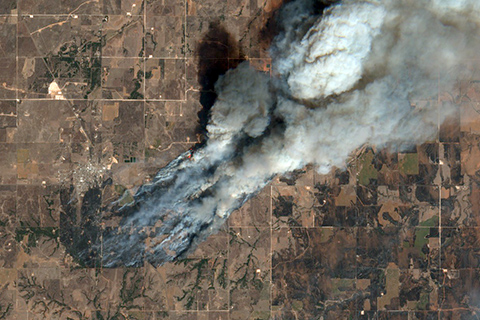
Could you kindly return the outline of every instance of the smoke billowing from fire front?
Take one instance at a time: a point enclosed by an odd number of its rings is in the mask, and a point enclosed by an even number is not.
[[[208,236],[218,230],[230,214],[270,182],[273,177],[312,164],[321,173],[326,173],[334,167],[343,167],[351,152],[365,144],[397,150],[432,139],[437,135],[438,116],[442,122],[454,107],[446,105],[414,103],[418,100],[437,99],[439,80],[447,84],[468,75],[460,64],[473,57],[479,48],[480,3],[476,0],[347,0],[332,6],[321,15],[314,15],[314,0],[298,0],[285,6],[279,14],[280,30],[271,48],[273,71],[272,77],[253,69],[245,62],[219,79],[215,86],[218,98],[211,111],[206,144],[194,153],[186,152],[160,171],[152,183],[140,188],[132,205],[122,208],[122,231],[103,235],[103,265],[135,265],[145,260],[155,264],[160,264],[186,255]]]

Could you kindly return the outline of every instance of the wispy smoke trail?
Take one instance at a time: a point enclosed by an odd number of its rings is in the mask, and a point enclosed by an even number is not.
[[[439,81],[452,82],[462,76],[460,63],[474,56],[479,47],[480,4],[475,0],[346,0],[329,8],[320,17],[314,14],[314,1],[300,0],[285,6],[279,16],[281,30],[271,49],[274,73],[272,78],[250,68],[246,62],[220,78],[215,87],[218,96],[208,126],[208,141],[200,150],[183,154],[159,172],[152,184],[143,186],[136,195],[134,204],[121,209],[123,231],[104,235],[103,243],[103,261],[105,266],[139,264],[145,259],[154,264],[160,264],[186,255],[209,235],[218,230],[231,213],[262,188],[275,176],[313,163],[321,174],[335,167],[342,167],[352,151],[365,144],[398,149],[432,139],[437,133],[438,114],[441,122],[448,115],[451,107],[433,104],[414,104],[416,99],[436,99]]]

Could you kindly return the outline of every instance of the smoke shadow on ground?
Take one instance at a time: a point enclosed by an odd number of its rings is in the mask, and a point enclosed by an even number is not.
[[[268,50],[276,35],[278,35],[282,28],[281,27],[282,23],[281,23],[279,14],[284,6],[295,0],[283,0],[281,6],[271,12],[267,18],[264,27],[260,31],[260,37],[261,41],[260,44],[264,50]],[[336,3],[337,3],[341,0],[320,0],[316,1],[313,1],[312,5],[313,7],[312,15],[323,15],[324,11]]]
[[[136,201],[133,205],[125,207],[120,211],[118,205],[102,207],[102,190],[106,185],[88,190],[82,200],[80,215],[83,219],[77,219],[76,201],[74,204],[71,199],[76,199],[74,187],[62,191],[62,213],[60,218],[62,227],[59,239],[73,259],[81,265],[88,267],[98,267],[103,265],[101,252],[102,242],[102,237],[117,242],[127,241],[129,237],[135,236],[137,240],[133,247],[117,254],[124,259],[116,259],[116,264],[111,266],[117,266],[123,264],[131,266],[141,266],[144,260],[144,255],[138,256],[138,252],[144,252],[144,241],[147,235],[141,232],[134,235],[121,231],[124,229],[131,230],[124,222],[128,217],[132,216],[147,205],[150,198],[160,197],[168,186],[158,186],[142,195],[136,195]],[[198,62],[198,81],[201,87],[200,100],[202,108],[198,113],[198,120],[197,133],[202,134],[202,142],[196,145],[195,148],[200,148],[206,140],[206,129],[210,116],[210,111],[214,104],[217,97],[214,86],[219,77],[232,68],[236,68],[246,58],[234,38],[218,20],[210,23],[208,31],[199,42],[197,46]],[[112,227],[102,230],[101,223],[104,216],[100,212],[108,212],[107,216],[115,216],[121,219],[118,227]],[[109,253],[115,257],[116,252]],[[106,248],[107,251],[113,248]]]
[[[117,212],[118,207],[104,206],[102,201],[104,188],[113,182],[109,179],[101,186],[92,188],[85,193],[81,200],[76,198],[76,193],[73,187],[61,190],[61,198],[62,212],[60,216],[60,230],[59,239],[73,259],[83,266],[92,267],[104,266],[103,255],[111,256],[114,263],[110,267],[122,265],[139,266],[143,264],[145,257],[141,254],[145,251],[144,239],[151,236],[144,231],[138,230],[126,224],[127,218],[146,208],[152,203],[148,200],[159,198],[169,187],[171,183],[156,185],[150,189],[145,188],[143,193],[135,194],[135,203]],[[202,142],[194,146],[199,149],[206,140],[206,129],[210,116],[211,110],[217,98],[215,87],[218,78],[229,70],[235,68],[246,59],[237,41],[218,20],[210,23],[208,31],[198,43],[196,50],[198,58],[198,71],[197,76],[201,89],[199,98],[202,108],[198,113],[198,124],[197,131],[202,137]],[[265,37],[261,44],[267,48],[277,33],[276,13],[272,12],[271,20],[261,32]],[[121,220],[118,227],[101,227],[104,212],[112,213]],[[272,118],[272,122],[263,136],[265,139],[273,130],[283,132],[282,119]],[[181,221],[177,219],[173,221],[162,235],[175,227]],[[173,257],[158,256],[155,261],[160,263]],[[254,141],[240,141],[239,148],[256,142]],[[120,243],[131,243],[129,248],[117,248]],[[192,237],[185,252],[192,246],[196,239]],[[105,239],[117,246],[105,245]],[[323,11],[324,6],[317,9]],[[121,252],[113,252],[115,248]],[[202,232],[202,226],[197,232]],[[133,236],[135,241],[130,241]]]
[[[219,77],[227,72],[229,69],[236,68],[238,64],[245,60],[245,55],[239,47],[238,43],[234,38],[219,21],[212,21],[207,32],[198,43],[196,49],[198,56],[198,82],[201,86],[200,101],[202,108],[198,113],[198,125],[196,129],[196,133],[202,136],[200,147],[205,141],[207,132],[206,127],[210,118],[210,112],[216,100],[217,96],[214,86]]]
[[[236,68],[239,64],[247,59],[238,42],[228,31],[218,19],[210,22],[208,30],[196,46],[196,55],[198,56],[197,71],[197,78],[201,88],[199,101],[203,108],[197,113],[198,117],[198,125],[195,132],[201,136],[200,143],[194,148],[199,148],[205,143],[207,131],[206,128],[210,118],[210,112],[217,98],[214,86],[220,76],[225,74],[228,70]],[[271,12],[267,18],[264,27],[259,31],[261,40],[259,44],[264,50],[268,50],[273,40],[280,30],[278,18],[281,7],[294,0],[284,0],[281,6]],[[338,2],[338,0],[323,0],[314,2],[314,14],[321,14],[334,3]]]

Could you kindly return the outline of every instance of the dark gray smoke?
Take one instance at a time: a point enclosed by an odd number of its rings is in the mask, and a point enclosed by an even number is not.
[[[462,73],[461,63],[475,55],[479,47],[480,4],[475,0],[346,0],[327,9],[321,17],[314,14],[315,1],[299,0],[285,6],[280,14],[281,29],[271,49],[274,71],[273,78],[254,70],[244,63],[220,78],[215,87],[218,98],[212,109],[206,145],[195,152],[187,151],[160,171],[153,182],[139,189],[134,203],[119,210],[123,218],[121,231],[104,235],[102,248],[104,266],[135,265],[146,259],[153,264],[160,264],[186,255],[200,242],[220,228],[229,215],[268,183],[275,176],[312,164],[323,174],[335,167],[343,167],[351,152],[365,144],[394,149],[400,149],[434,138],[437,132],[438,116],[442,120],[449,115],[451,107],[432,104],[415,104],[416,100],[437,99],[439,78],[447,84],[467,75]]]

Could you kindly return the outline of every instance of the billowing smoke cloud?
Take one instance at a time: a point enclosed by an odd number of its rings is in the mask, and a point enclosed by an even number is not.
[[[450,84],[462,76],[460,64],[473,56],[479,47],[480,4],[475,0],[346,0],[329,8],[320,16],[314,14],[314,0],[298,0],[285,6],[278,19],[283,23],[271,49],[274,71],[272,78],[244,64],[220,78],[215,87],[218,97],[213,107],[205,146],[193,153],[189,150],[160,171],[152,184],[143,186],[136,195],[134,204],[121,209],[123,231],[105,235],[103,241],[103,260],[106,267],[118,264],[135,265],[146,259],[151,263],[160,264],[186,255],[201,241],[220,228],[227,217],[269,182],[274,176],[313,164],[320,173],[326,173],[333,167],[343,167],[352,151],[366,144],[398,150],[434,138],[437,132],[438,116],[441,122],[451,111],[448,106],[432,104],[413,104],[418,99],[437,99],[439,80]]]

